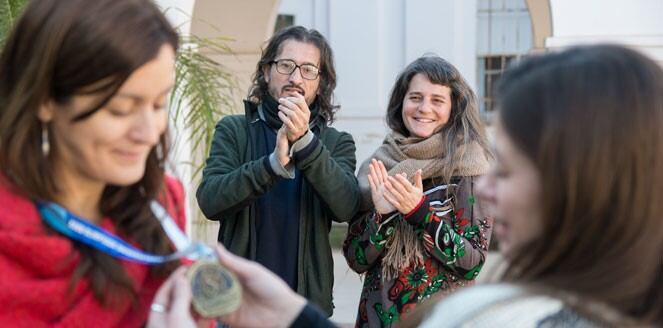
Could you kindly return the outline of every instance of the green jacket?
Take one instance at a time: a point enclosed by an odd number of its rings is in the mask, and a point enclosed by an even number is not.
[[[322,121],[318,126],[319,132],[313,142],[317,143],[313,151],[303,158],[294,155],[295,165],[301,172],[304,178],[301,195],[298,255],[297,292],[322,308],[328,315],[332,314],[333,261],[329,241],[330,221],[347,222],[358,212],[360,193],[354,173],[356,164],[354,140],[351,135],[326,126]],[[278,177],[269,168],[268,154],[257,154],[255,138],[258,132],[259,119],[255,105],[245,101],[245,115],[226,116],[217,124],[210,153],[197,194],[198,203],[205,216],[211,220],[220,221],[219,241],[234,253],[249,259],[256,259],[255,207],[255,200],[271,188]]]

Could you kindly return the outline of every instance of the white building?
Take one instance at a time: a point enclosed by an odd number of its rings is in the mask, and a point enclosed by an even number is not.
[[[301,25],[319,30],[329,41],[334,51],[338,80],[336,102],[342,106],[335,127],[353,133],[358,149],[358,164],[369,157],[387,132],[384,117],[391,87],[397,75],[409,62],[426,53],[437,53],[456,66],[479,95],[484,118],[490,121],[491,88],[508,62],[528,53],[556,49],[578,44],[609,42],[628,45],[645,52],[663,65],[663,0],[361,0],[156,0],[163,8],[174,7],[180,8],[168,11],[169,16],[184,30],[202,37],[228,37],[234,39],[229,45],[235,53],[216,58],[236,75],[239,82],[234,111],[241,111],[241,99],[245,97],[264,41],[273,33],[276,23]],[[179,131],[182,135],[173,137],[182,143],[173,161],[187,189],[190,214],[198,212],[194,196],[198,182],[192,179],[191,166],[182,163],[189,162],[193,152],[186,143],[186,131]],[[195,229],[194,237],[215,241],[216,226],[207,224]]]
[[[581,44],[589,44],[603,42],[623,44],[636,48],[656,60],[663,65],[663,1],[659,0],[608,1],[592,0],[573,1],[569,0],[549,0],[552,31],[549,37],[545,38],[545,48],[556,49]]]

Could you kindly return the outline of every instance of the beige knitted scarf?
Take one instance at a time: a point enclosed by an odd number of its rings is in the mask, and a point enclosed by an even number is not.
[[[362,196],[361,210],[365,211],[373,209],[370,189],[367,178],[369,162],[374,158],[383,162],[390,176],[401,173],[406,173],[408,177],[413,177],[418,169],[422,169],[422,180],[443,176],[444,167],[444,159],[446,155],[446,147],[443,136],[439,133],[425,139],[413,137],[406,137],[396,132],[392,132],[385,137],[382,144],[371,157],[362,164],[358,172],[358,181]],[[423,246],[411,225],[402,220],[398,220],[394,234],[386,243],[386,253],[382,260],[383,279],[387,281],[398,276],[400,272],[411,264],[423,265],[425,252]],[[461,143],[452,156],[456,157],[452,162],[456,164],[451,176],[461,177],[481,175],[486,173],[489,165],[487,157],[481,146],[476,141],[468,144]]]

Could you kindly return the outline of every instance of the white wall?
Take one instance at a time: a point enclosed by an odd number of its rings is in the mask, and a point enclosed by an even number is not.
[[[191,183],[193,170],[192,166],[186,163],[191,162],[192,150],[192,146],[189,140],[190,132],[184,129],[183,115],[182,114],[177,122],[169,121],[169,130],[171,138],[172,146],[169,156],[169,164],[167,169],[183,183],[188,206],[185,206],[187,218],[192,218],[193,212],[192,207],[195,202],[195,190]],[[157,5],[163,9],[172,25],[176,27],[181,34],[188,34],[190,31],[192,13],[195,0],[156,0]],[[187,232],[191,232],[191,220],[187,220]]]
[[[457,67],[473,87],[476,80],[476,44],[477,0],[394,0],[390,1],[376,0],[282,0],[278,13],[295,15],[295,24],[319,30],[329,41],[334,51],[338,81],[336,92],[336,102],[342,106],[335,127],[353,134],[358,148],[357,158],[360,163],[369,157],[380,144],[387,130],[384,120],[389,93],[397,75],[409,62],[426,53],[435,53],[445,58]]]
[[[663,0],[633,0],[629,1],[617,0],[585,0],[581,1],[565,0],[550,0],[553,32],[551,37],[546,40],[546,47],[553,48],[565,47],[577,44],[586,44],[602,42],[618,43],[631,46],[642,51],[663,64]]]
[[[553,20],[553,35],[559,37],[598,36],[627,35],[638,35],[643,36],[648,35],[663,34],[663,0],[632,0],[628,1],[618,0],[550,0]]]
[[[457,67],[474,90],[476,82],[476,48],[477,4],[476,0],[468,1],[446,0],[407,0],[405,8],[405,56],[406,62],[410,62],[425,53],[433,52],[448,60]]]

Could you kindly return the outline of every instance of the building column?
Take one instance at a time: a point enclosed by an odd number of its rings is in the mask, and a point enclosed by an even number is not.
[[[221,64],[225,70],[234,76],[237,80],[237,88],[233,94],[234,105],[230,108],[220,109],[226,113],[243,113],[244,108],[242,102],[246,97],[256,65],[260,58],[263,44],[272,35],[280,0],[196,0],[191,14],[191,34],[202,38],[213,39],[224,38],[230,41],[223,41],[231,50],[231,54],[207,54],[214,60]],[[184,182],[191,185],[187,198],[191,213],[189,217],[192,224],[190,235],[193,239],[205,242],[209,244],[216,244],[219,227],[218,223],[205,219],[199,209],[195,196],[195,191],[199,183],[199,178]],[[191,151],[192,157],[188,160],[200,164],[204,159],[203,149]]]
[[[530,15],[532,26],[533,45],[532,50],[534,52],[541,52],[545,50],[545,40],[552,35],[552,21],[550,9],[550,2],[547,0],[526,0],[527,5]]]

